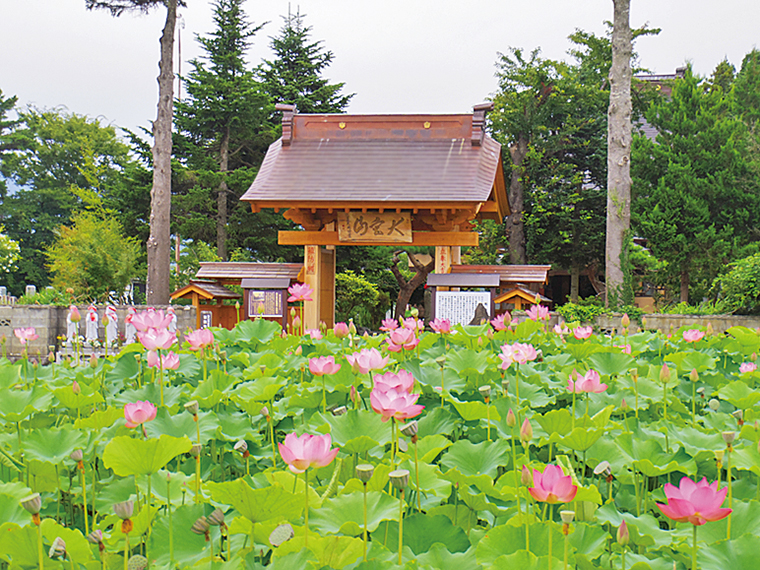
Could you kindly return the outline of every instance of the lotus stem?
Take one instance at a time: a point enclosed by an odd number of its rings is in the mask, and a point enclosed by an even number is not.
[[[201,500],[201,465],[200,454],[196,458],[196,485],[195,502],[200,504]]]
[[[364,519],[363,542],[363,560],[366,561],[367,559],[367,548],[368,534],[367,511],[367,483],[365,482],[363,483],[364,505]]]
[[[726,455],[727,455],[727,473],[726,480],[728,484],[728,490],[729,508],[732,509],[732,487],[731,464],[731,453],[732,449],[729,443]],[[732,511],[729,511],[727,522],[727,539],[730,540],[731,538],[731,531]]]
[[[80,461],[79,463],[80,467],[80,474],[82,487],[83,497],[83,515],[85,527],[85,536],[89,535],[88,509],[87,506],[86,483],[86,478],[84,464]]]
[[[552,538],[552,517],[553,507],[550,503],[548,506],[548,517],[547,521],[549,538],[548,536],[548,569],[551,570],[552,564],[552,545],[553,547]]]
[[[403,564],[402,556],[403,546],[403,513],[404,501],[405,489],[401,487],[400,491],[399,506],[399,537],[398,552],[399,556],[398,560],[398,564],[401,565]]]
[[[517,504],[518,514],[522,520],[522,514],[520,496],[520,492],[517,462],[517,458],[515,440],[514,427],[512,427],[512,434],[511,441],[512,445],[513,461],[514,481],[517,500]]]
[[[490,398],[488,398],[486,402],[487,412],[487,439],[490,443],[491,424],[490,423]]]
[[[419,482],[418,454],[417,439],[416,435],[413,437],[414,441],[414,450],[415,472],[415,484],[417,496],[417,500],[418,512],[422,513],[421,512],[421,492]]]
[[[622,570],[625,570],[626,566],[625,559],[625,554],[626,548],[624,545],[622,548]]]
[[[573,389],[572,396],[572,416],[571,431],[575,429],[576,409],[576,391],[577,390]]]
[[[39,570],[43,570],[44,559],[43,554],[43,544],[41,526],[40,524],[37,524],[38,536],[38,562]]]
[[[309,501],[309,495],[308,470],[308,468],[304,471],[305,489],[305,524],[304,522],[305,537],[304,546],[308,546],[308,541]]]
[[[441,406],[443,409],[444,405],[444,388],[445,390],[444,381],[444,368],[445,367],[441,366]]]
[[[697,537],[697,532],[698,526],[693,524],[693,535],[692,558],[692,570],[697,570],[697,552],[698,548]],[[729,519],[729,526],[730,524],[730,517]]]
[[[322,400],[323,414],[326,414],[326,394],[325,379],[324,375],[321,376],[322,382],[322,396],[323,396]]]
[[[124,560],[124,570],[128,570],[129,547],[129,534],[125,532]]]
[[[276,459],[276,451],[274,434],[273,421],[273,416],[267,413],[267,421],[269,425],[270,437],[271,444],[272,448],[272,452],[273,466],[275,469],[277,464]],[[270,400],[270,409],[273,410],[273,400]],[[247,464],[247,474],[248,472],[248,462]],[[273,414],[274,412],[270,412]]]
[[[174,539],[173,535],[172,512],[172,508],[170,492],[170,487],[171,481],[170,477],[167,477],[167,505],[169,525],[169,546],[170,566],[174,567],[173,566],[174,562]]]
[[[391,467],[393,471],[395,468],[395,456],[396,440],[395,417],[391,417]]]
[[[692,422],[696,427],[696,382],[692,382]]]

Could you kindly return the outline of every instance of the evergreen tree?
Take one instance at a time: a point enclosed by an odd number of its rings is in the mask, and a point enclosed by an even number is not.
[[[177,201],[182,207],[175,221],[176,230],[184,237],[199,238],[197,228],[189,227],[183,211],[198,213],[198,199],[214,212],[217,253],[221,259],[227,259],[227,228],[229,207],[245,207],[238,204],[239,195],[231,191],[227,178],[228,172],[247,165],[257,165],[263,157],[264,143],[271,143],[273,129],[265,123],[272,106],[252,72],[248,70],[244,58],[252,37],[261,28],[252,26],[246,19],[242,6],[245,0],[215,0],[214,5],[214,20],[216,28],[209,36],[197,38],[205,53],[204,58],[191,61],[192,69],[185,83],[188,98],[176,103],[178,131],[186,138],[178,154],[185,158],[189,167],[196,171],[198,184],[193,186],[186,198]],[[215,209],[211,200],[203,199],[210,186],[216,191]]]
[[[735,79],[733,86],[734,90],[734,108],[736,113],[751,127],[756,127],[760,119],[760,50],[754,48],[743,59],[741,68]]]
[[[3,167],[3,157],[6,152],[18,149],[19,145],[14,132],[19,125],[21,121],[8,118],[7,114],[13,110],[17,101],[17,97],[3,97],[2,90],[0,90],[0,176],[5,176],[5,170]],[[6,181],[0,178],[0,197],[5,197],[7,189]]]
[[[297,12],[288,14],[278,37],[272,37],[270,45],[276,57],[271,61],[265,60],[258,72],[266,91],[275,103],[295,104],[300,113],[338,113],[344,111],[354,94],[345,95],[341,94],[344,83],[331,84],[322,75],[333,59],[334,53],[324,49],[321,41],[311,42],[310,37],[312,28],[303,25],[304,16]]]
[[[635,224],[639,234],[648,239],[648,246],[656,257],[666,262],[669,273],[679,282],[680,302],[688,302],[691,287],[692,296],[701,296],[717,273],[736,253],[736,249],[751,240],[758,232],[757,212],[760,205],[757,179],[750,174],[747,158],[747,138],[744,123],[730,112],[730,100],[721,89],[708,90],[688,67],[684,78],[674,82],[671,99],[663,99],[652,105],[646,118],[659,132],[655,144],[641,136],[635,139],[633,161],[635,184]]]

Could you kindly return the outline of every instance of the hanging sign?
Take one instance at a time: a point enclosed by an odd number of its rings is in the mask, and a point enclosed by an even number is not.
[[[339,212],[337,216],[339,242],[386,242],[413,243],[412,233],[411,212],[398,213],[394,212]]]

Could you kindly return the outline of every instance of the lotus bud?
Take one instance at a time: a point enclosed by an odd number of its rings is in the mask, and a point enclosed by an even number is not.
[[[625,399],[626,398],[623,398],[621,403],[621,407],[624,412],[626,412],[630,409]]]
[[[758,453],[760,453],[760,441],[759,439],[757,447]]]
[[[127,566],[127,570],[145,570],[148,565],[148,561],[146,557],[138,554],[129,557]]]
[[[493,340],[494,336],[494,334],[493,330],[489,328],[487,332],[486,331],[486,336],[489,340]]]
[[[505,380],[502,381],[502,388],[505,395],[508,393],[509,389],[510,381],[505,379]]]
[[[126,520],[131,518],[133,514],[134,506],[133,501],[130,500],[114,504],[113,507],[114,513],[122,520]]]
[[[318,328],[320,332],[324,335],[325,334],[327,330],[327,326],[326,322],[322,321],[320,321],[318,325]]]
[[[670,369],[668,367],[666,363],[663,363],[662,367],[660,371],[660,381],[666,384],[669,382],[671,375]]]
[[[350,389],[349,396],[352,402],[356,403],[357,401],[357,393],[356,386],[352,385]]]
[[[595,475],[600,475],[609,471],[611,471],[609,462],[605,460],[601,462],[595,467],[593,471]]]
[[[193,444],[190,450],[190,454],[194,457],[198,458],[200,455],[202,451],[202,445],[198,443],[194,443],[196,444]]]
[[[54,351],[50,351],[48,355],[48,359],[51,363],[55,361],[55,353]]]
[[[347,410],[346,406],[339,406],[332,410],[333,417],[334,416],[340,416],[344,415],[347,411]]]
[[[356,477],[366,485],[372,477],[374,473],[374,467],[369,464],[361,464],[356,466]]]
[[[110,320],[107,314],[104,314],[104,315],[101,321],[104,326],[106,326],[109,324]]]
[[[194,415],[198,414],[199,408],[199,404],[197,400],[193,400],[184,404],[184,407],[186,411]]]
[[[407,487],[409,478],[409,471],[404,469],[399,469],[389,473],[389,478],[393,487],[399,490],[403,490]]]
[[[295,316],[292,321],[293,327],[296,330],[300,330],[301,326],[301,320],[299,316]]]
[[[572,523],[574,519],[575,513],[574,511],[566,510],[562,510],[561,512],[560,510],[560,515],[561,519],[564,524],[568,524]]]
[[[75,395],[79,395],[81,392],[81,388],[79,384],[75,379],[72,384],[72,391]]]
[[[33,515],[38,515],[41,509],[41,498],[39,493],[35,493],[20,501],[21,506],[28,512]]]
[[[294,537],[294,531],[292,526],[288,523],[283,523],[275,528],[270,535],[269,539],[270,543],[273,547],[278,547]]]
[[[70,457],[73,461],[78,462],[82,461],[83,457],[83,451],[80,449],[75,449],[70,455]]]
[[[49,558],[60,557],[65,558],[66,554],[66,545],[64,540],[60,537],[56,537],[52,544],[50,549],[48,553]]]
[[[302,346],[300,345],[296,348],[295,353],[298,357],[299,356],[302,354]]]
[[[619,527],[617,531],[617,541],[619,545],[625,546],[629,543],[630,537],[626,522],[624,520]]]
[[[484,345],[483,337],[479,335],[478,339],[478,345],[481,349]]]
[[[102,543],[103,535],[103,534],[101,530],[95,530],[88,535],[87,538],[88,541],[93,544],[97,544]]]
[[[357,329],[353,321],[353,319],[349,319],[349,323],[348,328],[350,334],[352,335],[356,335],[357,333]]]
[[[208,515],[207,519],[210,525],[219,526],[224,525],[224,519],[225,519],[223,511],[219,508],[216,508],[212,513]]]
[[[641,321],[643,329],[644,328],[646,328],[647,321],[646,317],[642,317]]]
[[[713,411],[717,411],[719,409],[720,405],[720,404],[719,400],[713,398],[709,400],[708,404],[709,408]]]
[[[486,402],[486,403],[490,400],[491,390],[491,386],[489,385],[485,385],[480,387],[479,388],[479,392]]]
[[[238,300],[237,302],[236,300],[235,305],[236,311],[240,312],[239,311],[241,307],[241,306]]]
[[[714,330],[711,322],[708,322],[707,326],[706,327],[706,332],[707,336],[711,336],[714,334]]]
[[[369,332],[365,330],[364,334],[361,336],[366,340],[370,338]]]
[[[533,432],[532,427],[528,419],[526,418],[523,423],[520,430],[520,439],[524,442],[529,442],[533,436]]]
[[[93,352],[90,356],[89,362],[89,366],[94,369],[97,367],[98,361],[98,356],[94,353]]]
[[[692,382],[697,382],[699,378],[699,376],[697,371],[695,368],[691,370],[690,375],[689,375]]]
[[[208,532],[210,528],[210,524],[205,516],[200,516],[202,517],[198,518],[192,526],[191,529],[192,532],[199,535],[204,535]]]
[[[264,315],[265,311],[265,304],[262,302],[260,302],[257,307],[257,314],[261,316]]]
[[[290,313],[291,319],[294,319],[297,315],[297,313],[295,307],[292,307]],[[295,323],[294,324],[295,326]]]
[[[400,429],[401,433],[407,437],[413,437],[417,435],[418,431],[418,423],[416,420],[412,420],[405,425]]]
[[[335,337],[341,340],[349,336],[349,331],[347,323],[335,323],[333,330]]]
[[[624,329],[628,329],[630,325],[630,318],[628,314],[626,313],[625,312],[621,319],[621,325]]]
[[[533,478],[527,465],[523,465],[521,472],[521,481],[523,485],[529,486],[533,486]]]
[[[510,408],[507,414],[506,421],[508,427],[513,428],[516,426],[516,417],[512,409]]]
[[[736,435],[736,433],[732,431],[725,431],[721,434],[725,443],[730,447],[733,442],[734,442]]]

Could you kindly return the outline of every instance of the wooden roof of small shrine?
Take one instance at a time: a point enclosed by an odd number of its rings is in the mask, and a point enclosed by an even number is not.
[[[499,274],[502,282],[525,283],[546,283],[551,265],[451,265],[451,273],[486,273]]]
[[[303,267],[303,263],[267,263],[245,262],[201,262],[199,270],[196,274],[196,279],[211,279],[230,284],[239,284],[244,279],[269,278],[287,278],[293,281],[299,280]]]
[[[201,281],[191,281],[188,285],[176,291],[171,294],[171,299],[174,300],[190,297],[193,293],[197,294],[200,298],[208,300],[215,299],[237,299],[243,296],[215,282]]]
[[[439,229],[443,229],[446,221],[457,225],[476,218],[502,219],[510,213],[502,164],[501,145],[485,133],[485,114],[493,105],[487,103],[476,106],[472,114],[440,115],[382,115],[298,114],[293,106],[277,105],[283,112],[283,136],[271,145],[255,180],[241,200],[250,202],[254,212],[264,208],[288,209],[285,215],[308,230],[321,230],[334,210],[369,209],[439,213]],[[440,212],[447,213],[447,220],[440,220]]]
[[[514,298],[519,297],[527,302],[531,304],[548,303],[552,303],[551,299],[545,296],[520,286],[517,286],[497,296],[494,300],[495,303],[502,303]]]

